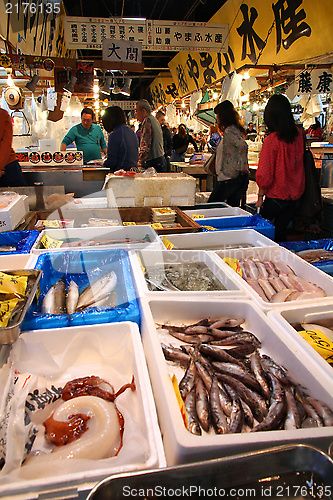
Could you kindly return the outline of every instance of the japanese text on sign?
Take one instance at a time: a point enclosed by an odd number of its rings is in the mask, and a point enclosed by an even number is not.
[[[141,43],[124,40],[116,40],[104,39],[102,44],[103,48],[102,57],[103,61],[119,62],[142,63],[142,45]]]
[[[67,46],[74,49],[86,48],[103,49],[103,40],[120,40],[132,42],[141,42],[143,50],[158,50],[167,51],[192,50],[218,51],[228,46],[228,24],[201,23],[172,21],[148,20],[133,20],[117,18],[93,18],[67,17],[65,21],[65,37]]]

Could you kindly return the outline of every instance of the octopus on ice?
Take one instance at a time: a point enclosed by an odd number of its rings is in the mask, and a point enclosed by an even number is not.
[[[45,439],[55,447],[50,454],[30,454],[23,465],[32,464],[36,461],[40,461],[45,465],[45,461],[66,458],[101,459],[116,456],[119,452],[123,443],[124,419],[114,402],[117,397],[128,388],[135,390],[134,376],[130,383],[124,385],[115,393],[113,387],[106,381],[96,376],[88,376],[67,382],[62,391],[63,402],[43,423],[45,430]]]

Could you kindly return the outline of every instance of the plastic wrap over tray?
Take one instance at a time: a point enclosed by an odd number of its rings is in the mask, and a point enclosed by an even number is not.
[[[0,255],[16,254],[23,253],[29,253],[31,249],[39,235],[39,231],[35,230],[17,231],[4,232],[0,233],[0,250]],[[4,251],[1,247],[14,247],[10,252]]]
[[[123,322],[111,324],[85,326],[39,331],[30,331],[23,334],[13,348],[8,362],[0,371],[2,392],[0,396],[0,408],[7,408],[0,431],[1,440],[0,445],[0,456],[5,459],[5,465],[0,473],[0,497],[20,499],[47,498],[62,500],[66,498],[78,498],[78,494],[91,488],[100,480],[114,473],[162,467],[166,464],[157,420],[156,412],[138,328],[135,323]],[[101,442],[93,458],[86,450],[81,458],[53,458],[45,440],[42,422],[62,403],[61,390],[68,381],[94,375],[112,385],[113,389],[107,388],[115,393],[134,378],[135,388],[129,387],[116,397],[115,404],[124,419],[123,445],[116,456],[99,458]],[[90,414],[98,425],[92,425],[90,436],[92,446],[99,440],[101,431],[108,433],[110,442],[114,440],[112,428],[104,428],[97,412]],[[21,466],[22,460],[30,451],[42,450],[46,454]],[[82,447],[88,446],[86,441],[80,443],[80,437],[76,442]],[[95,399],[107,406],[114,403]],[[75,443],[68,443],[71,449]]]
[[[124,321],[132,321],[140,324],[140,313],[132,278],[130,264],[127,251],[120,250],[103,250],[56,252],[45,253],[39,256],[34,267],[43,271],[43,275],[40,282],[40,288],[41,292],[37,304],[32,305],[22,326],[22,330],[49,328],[58,328],[62,327]],[[115,289],[116,297],[116,307],[93,307],[70,315],[66,314],[56,315],[41,313],[41,305],[45,296],[51,285],[63,278],[67,287],[72,279],[78,286],[80,294],[89,285],[107,273],[112,271],[116,272],[117,280]]]

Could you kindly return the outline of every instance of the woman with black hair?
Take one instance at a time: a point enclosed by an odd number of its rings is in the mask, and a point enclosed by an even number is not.
[[[199,151],[198,147],[194,139],[191,135],[187,133],[186,125],[180,124],[178,128],[178,133],[174,135],[172,139],[173,141],[173,151],[170,160],[172,162],[185,162],[185,155],[190,142],[194,146],[195,152]]]
[[[256,207],[260,209],[260,215],[273,223],[275,227],[275,242],[286,241],[286,230],[288,225],[294,217],[299,200],[305,189],[305,178],[303,158],[304,154],[304,143],[302,131],[296,126],[288,99],[280,94],[275,94],[269,99],[264,112],[264,121],[267,127],[269,134],[264,141],[260,155],[256,177],[259,190]]]
[[[138,141],[135,133],[126,123],[126,117],[124,111],[118,106],[111,106],[107,108],[102,116],[102,122],[105,129],[109,134],[107,152],[107,158],[104,163],[105,167],[110,168],[111,172],[121,169],[128,171],[133,167],[137,167],[138,157]]]
[[[239,114],[230,101],[226,100],[215,106],[214,112],[217,116],[217,124],[219,129],[223,132],[223,136],[218,145],[216,150],[215,169],[217,177],[217,181],[210,196],[208,202],[227,202],[230,206],[239,207],[242,198],[246,192],[249,180],[248,167],[248,148],[245,139],[245,129],[241,124]]]

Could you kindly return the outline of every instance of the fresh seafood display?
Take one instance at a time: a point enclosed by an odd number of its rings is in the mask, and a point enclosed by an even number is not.
[[[133,376],[132,382],[124,385],[115,393],[113,387],[106,381],[96,376],[89,376],[73,380],[67,383],[62,390],[61,397],[63,401],[43,423],[45,430],[45,441],[53,447],[50,453],[30,454],[22,466],[38,464],[42,465],[55,460],[71,458],[101,459],[117,455],[123,444],[124,418],[117,408],[115,402],[116,398],[129,387],[132,391],[136,389]]]
[[[308,395],[306,389],[291,379],[286,369],[278,364],[269,356],[260,352],[261,343],[255,335],[243,328],[244,318],[224,317],[212,320],[205,318],[193,324],[182,326],[158,323],[157,327],[164,340],[167,334],[184,343],[177,346],[161,343],[165,359],[172,362],[173,366],[181,366],[185,372],[179,381],[179,392],[184,402],[187,418],[187,428],[192,434],[201,435],[203,431],[219,434],[314,427],[333,426],[333,411],[322,402]]]
[[[311,263],[320,261],[331,260],[333,259],[333,252],[332,250],[320,249],[307,249],[309,250],[304,250],[296,252],[296,254],[308,262]]]
[[[282,261],[262,261],[256,258],[237,259],[237,264],[241,270],[241,275],[246,282],[253,288],[264,301],[273,303],[280,302],[285,302],[297,300],[314,299],[326,296],[326,292],[320,287],[296,275],[292,268]],[[225,258],[226,263],[230,265],[230,259]]]
[[[85,288],[80,295],[78,286],[72,279],[67,287],[64,278],[61,278],[51,286],[45,295],[41,305],[41,312],[45,314],[55,315],[70,314],[88,309],[92,307],[116,307],[117,303],[115,288],[117,284],[117,276],[115,272],[111,271],[101,277]]]
[[[158,290],[171,291],[169,290],[180,291],[203,291],[226,290],[226,287],[222,284],[208,267],[207,265],[201,262],[202,263],[185,263],[167,264],[159,266],[146,270],[145,277],[149,290],[153,291]]]

